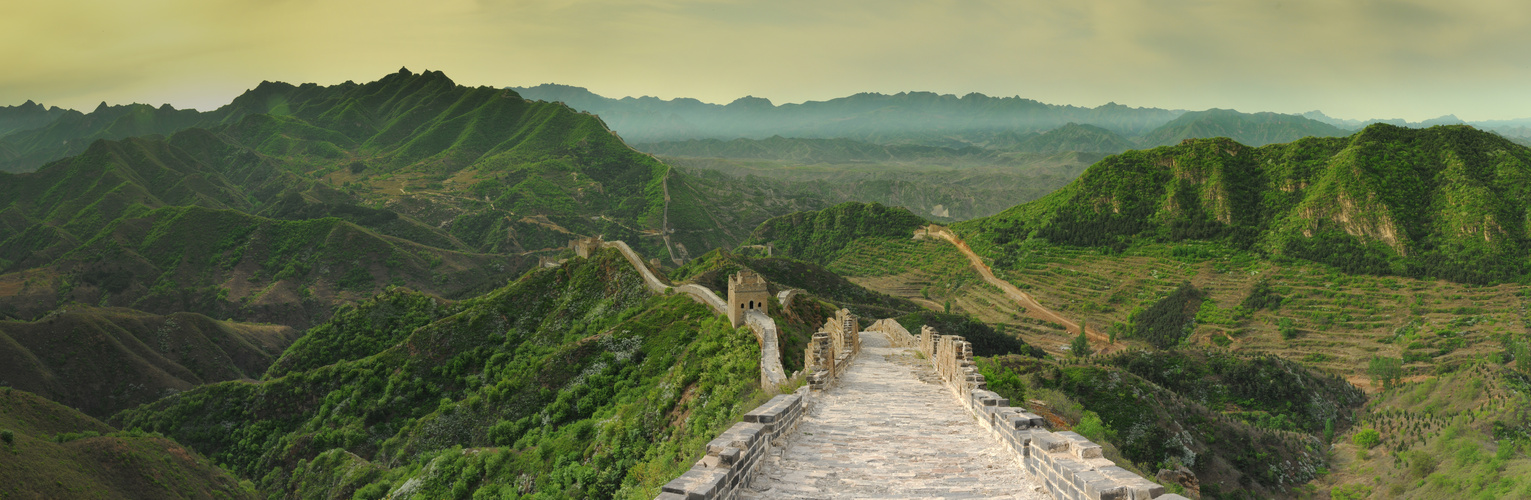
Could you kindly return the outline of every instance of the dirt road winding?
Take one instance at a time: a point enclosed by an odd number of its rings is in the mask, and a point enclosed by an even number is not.
[[[1007,281],[997,278],[987,264],[964,242],[946,227],[932,225],[921,229],[926,235],[943,239],[953,244],[969,261],[972,266],[986,282],[1000,289],[1005,295],[1025,308],[1027,316],[1063,325],[1066,332],[1077,334],[1080,328],[1078,324],[1038,303],[1034,298]],[[1109,337],[1094,327],[1087,327],[1086,335],[1095,351],[1102,354],[1117,350],[1109,341]]]

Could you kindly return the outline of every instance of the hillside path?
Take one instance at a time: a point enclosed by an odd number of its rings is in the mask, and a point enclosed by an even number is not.
[[[986,282],[998,288],[1009,298],[1025,307],[1027,316],[1057,323],[1064,326],[1066,332],[1078,333],[1080,329],[1078,324],[1042,305],[1031,296],[1007,281],[996,277],[992,270],[970,247],[947,228],[939,226],[939,230],[926,233],[951,243],[967,258],[972,266]],[[1103,354],[1111,351],[1109,337],[1095,328],[1087,328],[1087,337],[1096,351]]]
[[[916,358],[913,349],[892,348],[881,332],[862,332],[862,352],[836,385],[819,396],[784,449],[777,449],[761,459],[759,472],[748,487],[741,489],[739,499],[923,498],[927,499],[986,498],[1040,500],[1049,498],[1025,477],[1020,464],[962,408],[926,361]]]

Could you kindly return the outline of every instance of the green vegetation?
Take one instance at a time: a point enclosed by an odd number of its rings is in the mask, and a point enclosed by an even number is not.
[[[507,487],[553,496],[651,498],[662,484],[689,467],[703,444],[764,398],[758,391],[758,347],[746,329],[736,329],[684,295],[649,296],[636,273],[615,250],[606,250],[591,259],[576,259],[558,268],[537,270],[504,288],[433,313],[427,299],[399,291],[343,312],[316,330],[329,339],[385,318],[395,331],[409,332],[390,347],[375,353],[330,351],[326,340],[294,347],[339,361],[299,371],[311,364],[282,365],[288,370],[259,384],[232,382],[204,386],[115,416],[122,424],[166,433],[255,480],[264,492],[301,496],[373,495],[409,486],[427,497],[493,495]],[[387,333],[361,342],[371,345],[394,337]]]
[[[727,294],[727,279],[743,268],[757,272],[770,283],[772,295],[786,289],[802,290],[847,309],[865,318],[896,317],[920,308],[912,302],[869,290],[850,281],[819,265],[787,257],[748,257],[723,249],[719,249],[688,262],[670,274],[671,279],[695,283],[711,289],[722,295]]]
[[[1381,356],[1375,356],[1368,363],[1367,372],[1370,376],[1374,385],[1379,385],[1386,389],[1390,389],[1397,385],[1399,381],[1403,376],[1403,363],[1401,359]]]
[[[127,309],[75,306],[36,321],[0,321],[0,358],[18,361],[0,368],[0,376],[11,386],[66,404],[101,419],[121,410],[206,383],[259,377],[300,333],[288,327],[219,321],[199,314],[182,313],[160,316]]]
[[[1349,410],[1365,402],[1364,392],[1340,378],[1314,372],[1294,362],[1275,356],[1250,356],[1221,352],[1182,349],[1171,351],[1128,351],[1106,357],[1103,362],[1118,367],[1210,408],[1221,408],[1225,414],[1262,428],[1297,431],[1317,435],[1336,420],[1342,430],[1351,424]]]
[[[975,362],[987,381],[993,374],[1007,392],[1021,394],[1042,404],[1026,403],[1029,408],[1056,423],[1061,422],[1103,446],[1107,457],[1131,469],[1151,471],[1185,464],[1201,481],[1203,496],[1241,491],[1258,496],[1291,495],[1290,487],[1317,478],[1316,471],[1327,464],[1317,434],[1326,418],[1351,413],[1364,399],[1359,391],[1340,380],[1330,379],[1283,360],[1183,351],[1171,353],[1135,352],[1095,358],[1103,364],[1058,363],[1013,355]],[[1301,394],[1302,401],[1290,401],[1290,394]],[[1008,387],[1018,383],[1020,391]]]
[[[265,82],[216,111],[205,113],[141,107],[101,108],[84,120],[90,127],[130,119],[150,125],[142,129],[114,127],[98,142],[94,131],[68,127],[66,115],[51,130],[79,135],[5,136],[47,149],[68,139],[70,155],[33,172],[0,178],[0,283],[31,282],[26,294],[0,294],[0,311],[11,317],[35,318],[71,301],[139,309],[158,314],[186,311],[307,328],[326,318],[332,306],[357,300],[397,284],[452,299],[486,292],[534,264],[539,252],[556,253],[573,237],[598,234],[627,241],[648,256],[735,246],[745,235],[736,230],[791,210],[824,206],[814,198],[738,204],[770,195],[737,181],[692,178],[624,145],[598,118],[551,103],[528,101],[507,90],[458,86],[440,72],[412,73],[404,70],[371,83],[322,86]],[[669,229],[669,242],[656,236]]]
[[[1358,450],[1375,449],[1375,453],[1359,454],[1343,467],[1352,477],[1336,487],[1362,491],[1362,486],[1387,497],[1414,496],[1425,498],[1516,498],[1531,495],[1531,457],[1531,431],[1527,430],[1526,417],[1531,414],[1531,378],[1502,366],[1480,363],[1416,382],[1403,382],[1379,395],[1365,407],[1362,418],[1366,426],[1351,438]]]
[[[142,498],[223,498],[254,499],[256,495],[239,484],[238,479],[202,456],[161,435],[136,431],[120,431],[77,411],[27,392],[6,387],[0,390],[0,452],[0,498],[70,498],[93,499]]]
[[[1380,443],[1380,434],[1374,429],[1363,429],[1357,432],[1353,438],[1353,443],[1358,447],[1365,449],[1372,449]]]
[[[979,321],[966,315],[921,310],[896,318],[899,323],[917,328],[921,325],[929,325],[942,335],[957,335],[970,343],[974,356],[999,356],[1009,354],[1016,354],[1041,358],[1045,353],[1016,337],[998,331],[991,325]]]
[[[762,223],[744,244],[772,244],[779,253],[824,266],[833,260],[848,244],[861,238],[874,237],[889,239],[908,239],[916,228],[926,225],[927,221],[899,207],[886,207],[880,204],[845,203],[817,212],[801,212],[771,219]]]
[[[1187,282],[1182,284],[1167,296],[1140,313],[1131,317],[1133,336],[1162,349],[1167,349],[1180,345],[1195,326],[1197,315],[1205,298],[1205,294]]]
[[[1081,357],[1088,357],[1092,355],[1093,351],[1090,346],[1087,336],[1083,328],[1081,328],[1080,333],[1070,342],[1069,346],[1071,355]]]
[[[1042,199],[1013,208],[994,217],[962,223],[954,227],[1007,269],[1025,254],[1027,240],[1118,250],[1154,242],[1212,241],[1278,258],[1297,258],[1331,265],[1348,273],[1433,277],[1478,284],[1520,280],[1527,272],[1526,243],[1520,236],[1531,194],[1516,187],[1531,175],[1531,150],[1468,126],[1441,126],[1420,130],[1377,124],[1349,137],[1309,138],[1254,149],[1226,139],[1200,139],[1145,151],[1132,151],[1109,157],[1087,170],[1075,183]]]

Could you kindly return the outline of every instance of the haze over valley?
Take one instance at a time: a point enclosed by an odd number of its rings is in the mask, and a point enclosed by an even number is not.
[[[1519,3],[1312,2],[915,4],[708,2],[462,2],[365,4],[329,0],[265,5],[67,2],[20,6],[0,21],[13,46],[0,87],[0,498],[532,499],[1063,498],[1531,498],[1531,107],[1522,96],[1531,9]]]

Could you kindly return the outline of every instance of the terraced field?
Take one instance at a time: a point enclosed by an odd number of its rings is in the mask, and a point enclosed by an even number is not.
[[[1034,246],[1007,268],[994,265],[997,276],[1034,295],[1040,304],[1071,318],[1080,318],[1097,327],[1122,329],[1136,311],[1142,311],[1186,281],[1207,294],[1187,343],[1260,353],[1272,353],[1345,376],[1359,386],[1372,388],[1364,370],[1372,356],[1401,357],[1411,378],[1487,357],[1501,349],[1499,335],[1523,330],[1525,300],[1511,284],[1488,287],[1394,277],[1347,275],[1320,264],[1271,260],[1209,244],[1182,244],[1139,247],[1122,254],[1055,246]],[[993,287],[983,284],[947,242],[863,240],[850,245],[829,268],[870,289],[915,300],[928,307],[940,308],[950,299],[953,308],[1004,328],[1049,352],[1060,353],[1072,336],[1056,326],[1028,318]],[[1262,279],[1283,300],[1279,308],[1247,311],[1239,306]],[[1123,333],[1116,342],[1131,344],[1142,343]]]
[[[1152,247],[1121,255],[1104,255],[1096,251],[1061,248],[1038,248],[1014,268],[999,274],[1005,279],[1032,292],[1043,305],[1097,324],[1125,323],[1135,310],[1146,307],[1185,281],[1207,293],[1188,342],[1279,355],[1345,375],[1364,387],[1366,361],[1373,356],[1403,357],[1406,370],[1415,376],[1431,372],[1437,367],[1458,365],[1484,358],[1500,348],[1498,335],[1511,331],[1522,331],[1523,299],[1512,284],[1489,287],[1391,277],[1346,275],[1325,266],[1298,262],[1281,263],[1215,248],[1180,245],[1177,249]],[[1248,312],[1238,307],[1261,279],[1284,300],[1279,308]]]

